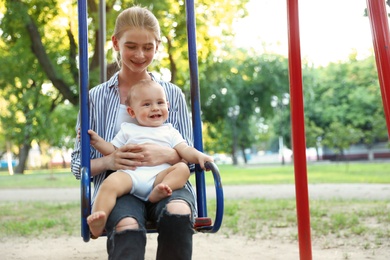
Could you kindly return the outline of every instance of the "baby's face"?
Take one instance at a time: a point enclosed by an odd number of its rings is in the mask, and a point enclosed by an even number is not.
[[[128,112],[131,116],[136,118],[140,126],[156,127],[161,125],[167,120],[168,116],[168,103],[166,99],[165,93],[162,87],[158,85],[154,84],[146,87],[139,87],[133,94],[130,105],[132,112]]]

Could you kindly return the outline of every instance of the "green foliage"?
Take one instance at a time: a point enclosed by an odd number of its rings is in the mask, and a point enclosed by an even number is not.
[[[308,90],[305,94],[305,107],[306,125],[308,129],[309,144],[313,145],[316,140],[323,140],[323,144],[334,150],[339,154],[343,154],[343,150],[356,143],[364,143],[369,149],[375,142],[387,140],[386,124],[384,118],[383,105],[377,75],[375,61],[373,56],[358,61],[352,53],[349,61],[341,63],[330,63],[328,66],[310,70],[306,75],[310,84],[308,84]]]
[[[75,134],[73,127],[78,108],[77,27],[75,20],[77,13],[77,1],[7,0],[0,3],[2,28],[0,38],[0,52],[2,68],[0,72],[1,109],[0,130],[0,154],[4,153],[6,139],[12,142],[12,150],[20,156],[27,153],[33,141],[45,146],[71,147]],[[232,44],[234,33],[231,23],[247,15],[245,5],[248,1],[201,0],[196,2],[196,25],[202,116],[206,127],[205,150],[211,153],[219,152],[236,154],[235,146],[242,151],[247,148],[266,150],[277,146],[277,137],[282,135],[287,146],[291,147],[290,113],[287,106],[280,114],[270,106],[271,96],[289,92],[288,69],[287,58],[273,53],[256,53],[252,50],[235,49]],[[305,100],[306,135],[307,146],[316,146],[322,141],[340,153],[352,143],[364,143],[369,149],[375,142],[388,140],[374,59],[374,55],[359,61],[353,52],[348,62],[332,63],[325,67],[315,68],[303,64],[303,77]],[[162,44],[157,60],[150,69],[164,76],[171,75],[171,80],[182,88],[188,100],[190,95],[185,6],[183,1],[170,0],[160,1],[144,0],[140,4],[149,8],[157,17],[161,24]],[[88,1],[90,69],[90,87],[99,83],[98,52],[98,0]],[[140,2],[131,0],[116,1],[110,0],[106,2],[107,31],[106,42],[110,42],[116,17],[121,10]],[[235,106],[240,106],[240,113],[236,118],[228,117],[228,110]],[[108,64],[114,63],[113,49],[107,49]],[[347,138],[337,139],[342,131],[354,134]]]
[[[70,136],[74,137],[74,130],[70,128],[70,121],[75,120],[77,108],[66,107],[70,104],[78,106],[78,70],[76,62],[77,46],[77,24],[74,19],[77,15],[77,1],[7,0],[0,3],[0,7],[5,15],[0,17],[2,26],[0,46],[2,69],[0,73],[0,88],[8,108],[1,120],[2,131],[8,140],[11,140],[19,156],[19,162],[23,165],[33,140],[41,145],[60,146],[70,146]],[[172,76],[172,81],[182,87],[188,98],[189,88],[186,21],[184,2],[172,0],[164,1],[142,1],[141,5],[149,8],[156,16],[161,24],[162,34],[162,49],[156,62],[149,70],[163,74],[168,68]],[[247,13],[244,6],[248,1],[211,1],[206,0],[197,2],[196,9],[198,47],[200,71],[207,69],[204,64],[227,38],[232,38],[232,21],[242,17]],[[99,83],[98,60],[98,34],[99,30],[98,0],[88,1],[90,67],[90,86],[92,87]],[[116,17],[121,10],[138,3],[138,1],[111,1],[106,1],[106,10],[107,24],[106,41],[110,42]],[[112,50],[107,50],[108,63],[114,62],[114,54]],[[48,92],[43,90],[44,84],[52,84],[52,89]],[[222,34],[212,34],[213,28],[222,28]],[[66,112],[69,117],[60,116],[58,110]],[[5,146],[3,141],[0,147]]]
[[[287,59],[282,56],[274,54],[264,54],[260,56],[245,50],[226,49],[223,53],[221,57],[215,57],[213,63],[209,63],[209,69],[201,75],[201,95],[203,115],[204,122],[208,122],[214,126],[209,132],[215,139],[226,146],[225,151],[229,151],[233,152],[234,140],[237,137],[238,145],[243,149],[252,147],[258,137],[259,129],[257,126],[264,124],[264,117],[268,117],[272,116],[274,112],[270,104],[271,96],[288,92],[288,80]],[[239,106],[239,113],[236,117],[232,117],[229,113],[229,109]],[[219,152],[212,145],[206,144],[208,151]],[[286,130],[284,135],[289,136],[289,132]],[[238,132],[236,136],[234,134],[234,129]],[[283,119],[284,123],[289,121]]]

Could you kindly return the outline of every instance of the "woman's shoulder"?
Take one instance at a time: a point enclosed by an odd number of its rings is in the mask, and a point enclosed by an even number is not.
[[[118,86],[118,73],[116,73],[108,80],[90,89],[90,94],[93,95],[99,95],[103,92],[112,90],[116,89],[113,87]]]
[[[178,103],[184,96],[184,94],[181,88],[180,88],[176,85],[170,82],[159,80],[161,81],[157,81],[164,89],[167,96],[168,102],[169,100],[172,109],[174,106],[174,104]]]
[[[181,91],[179,92],[183,91],[176,85],[170,82],[165,81],[161,80],[158,80],[160,81],[156,81],[168,91]]]

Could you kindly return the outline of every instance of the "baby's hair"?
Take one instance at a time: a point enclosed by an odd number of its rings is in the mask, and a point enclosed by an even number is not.
[[[120,39],[124,32],[125,32],[129,29],[139,28],[147,30],[153,33],[158,45],[161,41],[160,30],[160,26],[158,20],[152,12],[146,8],[139,6],[133,6],[122,11],[118,16],[116,20],[113,36],[114,36],[118,39]],[[117,62],[120,67],[120,57],[117,57]]]
[[[162,88],[162,86],[156,82],[150,79],[144,79],[139,81],[132,86],[128,92],[127,97],[125,103],[125,105],[130,106],[131,102],[133,96],[135,91],[141,88],[145,87],[158,86]]]

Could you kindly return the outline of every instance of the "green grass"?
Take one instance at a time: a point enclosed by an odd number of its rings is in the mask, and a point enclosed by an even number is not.
[[[390,183],[389,162],[362,163],[352,162],[343,162],[341,163],[313,163],[307,165],[307,170],[308,182],[313,184],[322,183]],[[228,165],[218,165],[220,172],[223,185],[262,184],[293,184],[295,180],[294,165],[287,165],[283,166],[279,165],[252,165],[248,166],[242,165],[238,166]],[[44,170],[28,171],[22,175],[16,174],[12,176],[8,175],[7,172],[0,172],[0,188],[42,188],[49,187],[53,188],[74,187],[79,187],[79,181],[76,180],[69,169],[63,169],[54,171]],[[211,172],[206,172],[206,184],[213,184],[213,178]],[[190,178],[194,181],[194,175]]]
[[[69,170],[68,172],[64,172],[50,173],[47,171],[42,171],[33,173],[21,174],[15,174],[11,176],[2,174],[0,176],[0,189],[3,188],[58,188],[75,187],[79,187],[80,182],[76,180]]]
[[[390,232],[390,213],[388,205],[390,201],[346,200],[312,200],[310,207],[310,216],[312,240],[328,240],[327,244],[321,245],[324,247],[331,247],[336,246],[340,242],[333,241],[338,239],[346,245],[368,248],[373,248],[385,246],[389,246]],[[278,239],[288,241],[294,241],[298,240],[297,220],[295,200],[291,199],[276,200],[256,199],[249,200],[225,200],[225,207],[223,224],[220,232],[226,236],[237,235],[241,235],[253,239]],[[208,201],[209,212],[214,213],[215,201]]]
[[[310,200],[311,235],[313,240],[324,241],[322,247],[337,247],[339,242],[365,248],[389,246],[390,234],[390,217],[389,200],[383,201],[355,200]],[[250,200],[225,200],[224,219],[219,233],[227,236],[242,235],[252,239],[277,239],[281,241],[297,241],[297,225],[295,199],[279,200],[252,199]],[[34,237],[39,236],[48,237],[80,234],[80,201],[69,203],[22,202],[14,203],[4,202],[0,203],[0,239],[21,236]],[[308,165],[308,175],[309,183],[390,183],[389,163],[357,163],[317,163]],[[254,166],[243,166],[221,165],[219,167],[224,185],[255,184],[279,184],[294,183],[294,169],[292,165]],[[54,171],[31,171],[26,174],[9,176],[4,172],[0,173],[0,188],[33,188],[56,187],[79,187],[79,183],[71,173],[69,169]],[[207,205],[209,214],[213,220],[215,211],[215,200],[209,200]],[[212,184],[212,173],[206,173],[206,182]]]
[[[310,209],[311,215],[311,233],[313,241],[328,241],[321,247],[337,247],[341,240],[344,245],[366,248],[373,248],[389,246],[390,234],[390,217],[388,205],[390,201],[334,200],[312,200]],[[224,219],[219,233],[227,237],[237,235],[244,236],[250,239],[276,239],[280,241],[297,241],[298,237],[295,200],[291,199],[270,200],[262,199],[251,199],[249,200],[225,200],[225,206]],[[80,234],[80,207],[78,202],[64,203],[24,202],[14,203],[0,203],[0,240],[15,237],[43,237],[76,236]],[[212,219],[216,200],[208,200],[208,207]]]
[[[307,171],[308,182],[313,184],[322,183],[390,183],[390,170],[389,172],[390,162],[377,163],[370,163],[344,162],[342,163],[320,163],[308,164]],[[283,165],[263,166],[259,165],[253,166],[243,166],[219,165],[218,167],[221,175],[222,183],[226,185],[253,184],[293,184],[295,180],[294,165]],[[211,172],[206,172],[206,183],[212,183],[212,176]]]
[[[22,202],[14,203],[8,202],[6,203],[0,203],[0,238],[6,238],[12,236],[22,236],[26,237],[39,236],[45,236],[49,237],[67,235],[74,235],[80,233],[80,207],[79,202],[65,203],[26,202]]]

